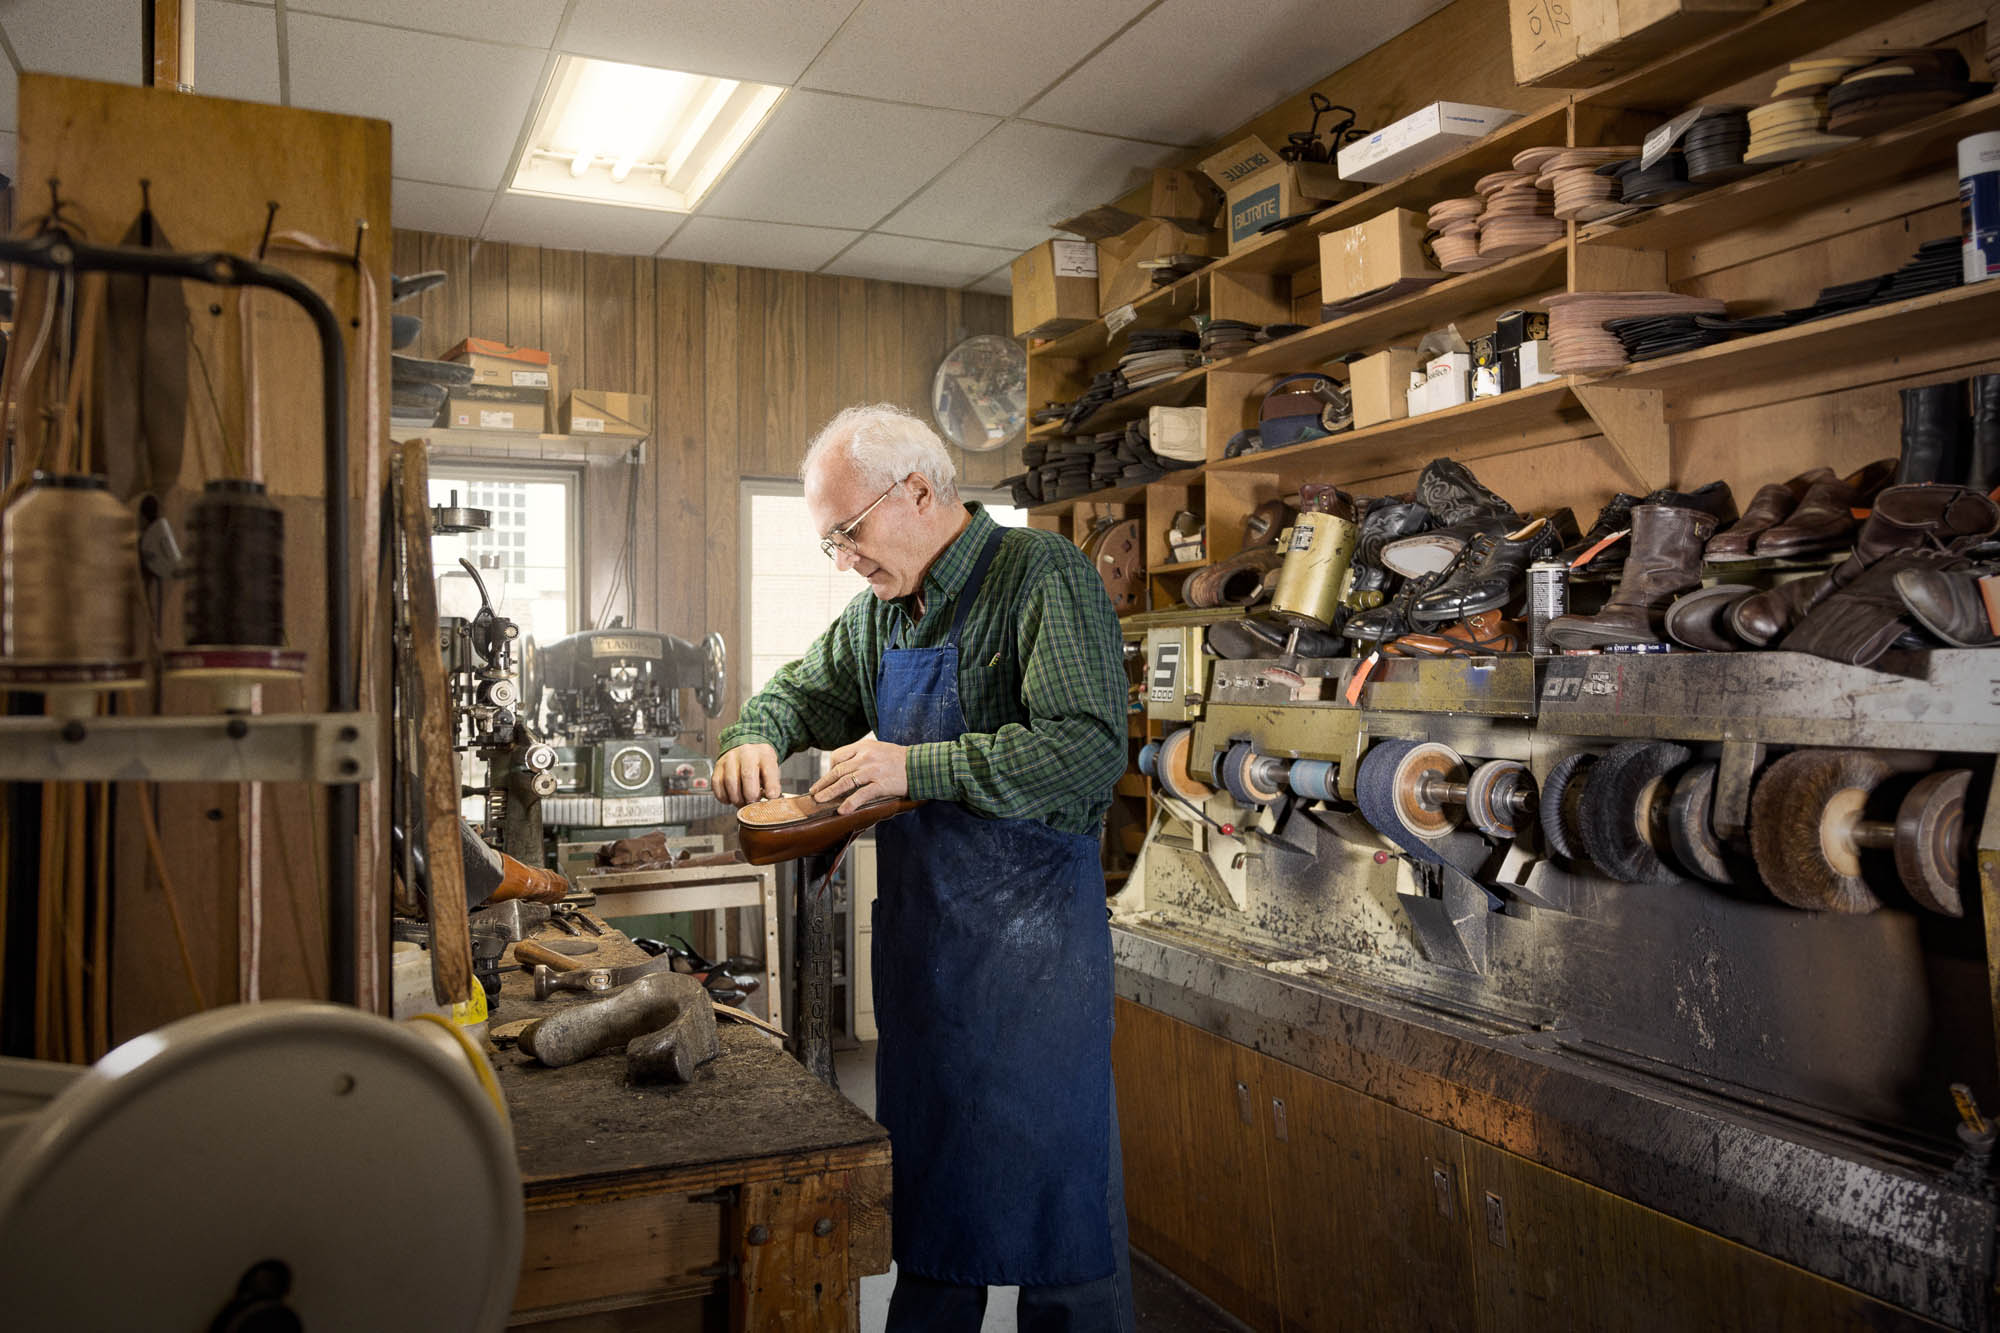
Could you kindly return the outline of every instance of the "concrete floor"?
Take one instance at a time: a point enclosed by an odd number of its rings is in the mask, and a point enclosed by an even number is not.
[[[1134,1303],[1137,1327],[1150,1333],[1240,1333],[1248,1328],[1218,1308],[1135,1248],[1132,1252]],[[871,1116],[874,1110],[874,1044],[869,1042],[854,1050],[835,1053],[836,1073],[842,1093]],[[895,1269],[887,1273],[863,1278],[860,1285],[861,1333],[883,1333]],[[1015,1288],[995,1288],[990,1295],[982,1333],[1016,1333]]]

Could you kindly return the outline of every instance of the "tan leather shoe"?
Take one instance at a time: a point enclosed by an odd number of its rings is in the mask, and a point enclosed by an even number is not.
[[[838,813],[838,802],[819,803],[806,793],[753,803],[737,810],[739,840],[746,860],[753,865],[773,864],[828,850],[853,833],[918,807],[926,802],[907,798],[892,798],[870,803],[845,816]]]

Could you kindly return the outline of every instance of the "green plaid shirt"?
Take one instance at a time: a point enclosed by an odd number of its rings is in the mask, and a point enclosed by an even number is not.
[[[1126,681],[1119,624],[1099,576],[1077,547],[1053,532],[1009,528],[984,579],[960,639],[958,683],[968,732],[953,741],[916,744],[907,753],[908,788],[913,797],[957,801],[984,817],[1040,819],[1063,831],[1095,836],[1109,805],[1112,786],[1126,768]],[[898,625],[903,648],[937,648],[948,638],[959,594],[995,524],[979,504],[968,504],[972,520],[924,575],[924,619],[914,620],[908,598],[886,603],[864,590],[802,658],[783,667],[720,736],[720,753],[749,742],[769,743],[784,757],[807,747],[832,750],[876,730],[875,685],[884,650]]]

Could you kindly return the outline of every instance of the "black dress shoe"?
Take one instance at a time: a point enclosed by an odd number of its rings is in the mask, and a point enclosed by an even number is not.
[[[1500,610],[1517,599],[1522,588],[1524,571],[1531,562],[1553,555],[1560,545],[1555,526],[1546,518],[1538,518],[1515,531],[1496,537],[1477,537],[1453,574],[1414,602],[1409,618],[1420,624],[1460,620],[1486,612]]]
[[[1592,525],[1571,548],[1563,551],[1560,558],[1572,565],[1583,553],[1614,533],[1628,531],[1631,525],[1631,509],[1642,501],[1639,497],[1620,491],[1600,511]],[[1594,575],[1612,572],[1622,565],[1625,555],[1625,542],[1614,544],[1585,564],[1575,568],[1575,573]]]

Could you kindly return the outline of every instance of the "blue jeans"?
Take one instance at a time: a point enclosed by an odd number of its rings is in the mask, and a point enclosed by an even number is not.
[[[1122,1184],[1122,1157],[1114,1103],[1109,1158],[1111,1165],[1107,1190],[1115,1268],[1112,1275],[1094,1281],[1067,1285],[1021,1286],[1016,1315],[1019,1333],[1135,1333],[1129,1242]],[[979,1333],[990,1289],[983,1285],[957,1285],[899,1271],[888,1311],[885,1333]]]

